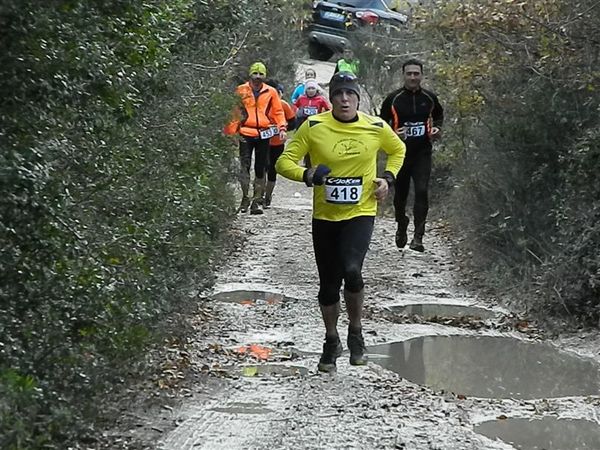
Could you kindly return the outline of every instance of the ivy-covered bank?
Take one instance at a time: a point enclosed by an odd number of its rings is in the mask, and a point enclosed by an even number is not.
[[[203,284],[211,264],[212,250],[229,223],[236,206],[233,195],[237,172],[234,162],[235,145],[219,133],[234,101],[230,93],[252,59],[263,58],[272,74],[289,81],[298,39],[297,15],[303,10],[290,1],[98,0],[3,0],[0,4],[0,304],[0,447],[8,449],[46,448],[75,440],[98,414],[99,406],[134,369],[144,365],[145,350],[163,334],[171,313],[191,303],[190,293]]]

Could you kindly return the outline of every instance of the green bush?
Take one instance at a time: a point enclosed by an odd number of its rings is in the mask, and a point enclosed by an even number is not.
[[[97,1],[59,0],[45,2],[29,1],[4,1],[0,9],[0,116],[2,121],[0,167],[0,350],[0,447],[10,449],[41,448],[80,437],[102,407],[102,403],[128,376],[143,367],[147,347],[165,332],[165,325],[173,311],[193,308],[192,294],[205,284],[212,265],[213,249],[234,215],[235,149],[220,133],[235,99],[232,94],[236,74],[245,73],[244,62],[262,57],[260,49],[272,54],[271,70],[285,72],[292,64],[290,54],[274,53],[278,33],[287,33],[287,41],[297,38],[293,2],[195,2],[191,0],[151,0],[143,3],[126,0]]]
[[[556,313],[571,315],[582,318],[586,323],[598,326],[600,315],[600,203],[600,182],[596,174],[597,169],[600,165],[600,132],[596,129],[592,129],[579,139],[559,161],[564,168],[560,174],[561,188],[554,194],[555,204],[553,212],[558,232],[553,242],[556,249],[551,258],[542,266],[538,280],[545,289],[539,305],[539,309],[550,308]]]
[[[597,134],[600,95],[595,87],[598,83],[599,41],[588,39],[600,30],[598,16],[568,20],[571,3],[561,0],[546,0],[516,5],[510,0],[494,1],[449,1],[423,13],[419,29],[434,51],[432,55],[444,86],[443,96],[449,101],[449,115],[444,140],[452,155],[448,160],[453,188],[447,200],[449,215],[454,229],[462,235],[461,248],[475,270],[502,294],[520,295],[527,300],[517,302],[526,311],[537,307],[540,317],[567,314],[580,321],[598,323],[597,273],[600,260],[595,243],[599,192],[593,176],[597,170]],[[586,0],[577,5],[582,9],[595,8],[593,1]]]

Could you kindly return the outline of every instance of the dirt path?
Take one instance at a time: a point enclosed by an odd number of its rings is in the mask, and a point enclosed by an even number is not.
[[[600,403],[597,398],[577,397],[548,400],[479,399],[437,391],[410,382],[372,362],[366,367],[349,366],[346,352],[339,360],[336,375],[320,374],[315,370],[324,336],[316,300],[317,288],[310,233],[310,215],[311,191],[301,184],[279,179],[272,208],[261,216],[240,215],[236,225],[248,240],[234,255],[223,262],[213,292],[207,293],[206,305],[213,311],[208,338],[197,339],[191,354],[191,369],[206,376],[209,383],[198,386],[178,408],[167,414],[174,428],[160,438],[155,448],[176,450],[191,449],[340,449],[344,448],[469,449],[511,449],[510,445],[484,437],[473,430],[474,425],[500,417],[532,417],[541,414],[585,418],[598,422]],[[401,252],[392,244],[395,224],[390,218],[377,218],[371,247],[364,269],[368,317],[364,324],[366,346],[421,336],[449,335],[528,336],[515,332],[503,333],[490,327],[475,329],[431,323],[394,323],[385,307],[405,303],[426,303],[484,304],[456,286],[453,263],[435,227],[426,237],[427,253]],[[239,289],[281,293],[288,298],[246,304],[211,300],[210,295]],[[252,344],[267,347],[272,352],[266,361],[236,352],[236,348]],[[344,343],[347,322],[342,320],[340,329]],[[573,342],[566,340],[562,344],[574,348]],[[265,373],[252,373],[264,369]]]

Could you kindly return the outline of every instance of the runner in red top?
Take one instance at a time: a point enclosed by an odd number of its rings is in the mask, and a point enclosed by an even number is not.
[[[296,129],[309,117],[322,112],[331,110],[331,108],[327,100],[319,92],[319,84],[313,79],[305,81],[305,93],[298,98],[294,103],[294,105],[297,109],[296,118]],[[304,164],[306,168],[311,168],[310,156],[307,154],[304,158]]]
[[[297,126],[299,127],[308,117],[331,109],[329,103],[323,96],[318,93],[318,83],[314,80],[307,80],[305,83],[305,93],[296,100],[294,104],[298,110],[296,116],[298,120]]]

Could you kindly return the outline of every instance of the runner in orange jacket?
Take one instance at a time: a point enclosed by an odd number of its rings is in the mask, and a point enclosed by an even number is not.
[[[240,134],[239,151],[241,168],[240,175],[240,181],[243,195],[240,207],[240,212],[246,212],[250,206],[250,214],[262,214],[262,197],[265,190],[265,171],[268,160],[269,142],[272,137],[278,135],[281,139],[286,140],[286,124],[284,111],[277,90],[264,83],[267,72],[265,65],[261,62],[254,62],[249,69],[249,81],[237,87],[236,92],[241,100],[241,104],[234,111],[232,121],[225,126],[224,131],[228,135]],[[253,197],[251,205],[248,195],[250,180],[250,170],[253,152],[255,152],[255,158],[254,169],[255,173]]]

